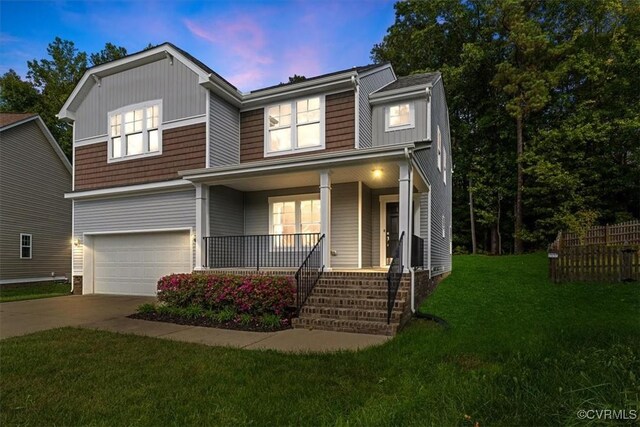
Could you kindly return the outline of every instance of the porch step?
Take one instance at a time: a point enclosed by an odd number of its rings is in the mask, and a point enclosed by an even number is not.
[[[358,320],[387,322],[387,309],[361,309],[349,307],[345,307],[313,306],[305,305],[301,311],[301,316],[315,318],[328,318],[336,320]],[[402,315],[402,310],[398,309],[394,309],[391,314],[391,321],[399,321]]]
[[[400,325],[393,322],[389,325],[384,321],[349,320],[345,319],[318,318],[299,317],[293,319],[293,323],[294,328],[316,329],[343,332],[353,332],[380,335],[387,335],[392,336],[396,334]]]
[[[388,282],[385,280],[368,279],[364,278],[360,279],[330,278],[325,278],[323,274],[319,280],[316,286],[326,285],[331,286],[336,286],[348,288],[366,288],[373,289],[382,288],[387,289]],[[406,287],[410,286],[410,281],[400,281],[400,287],[406,286]]]
[[[306,302],[306,306],[320,307],[351,308],[369,310],[384,310],[386,314],[387,306],[387,299],[385,294],[385,298],[368,298],[345,296],[347,297],[333,297],[321,295],[315,295],[308,298]],[[394,309],[401,310],[404,306],[405,300],[397,298],[394,304]]]
[[[384,288],[380,287],[376,288],[360,287],[362,288],[354,287],[328,286],[317,284],[312,293],[312,296],[317,296],[360,299],[387,299],[387,290],[386,285]],[[401,288],[398,291],[396,298],[398,300],[405,300],[408,298],[409,290]]]

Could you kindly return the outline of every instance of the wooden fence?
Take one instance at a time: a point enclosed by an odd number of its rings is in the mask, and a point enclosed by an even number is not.
[[[640,236],[640,221],[636,220],[618,224],[592,227],[582,238],[574,233],[559,233],[556,239],[549,247],[549,278],[556,283],[575,281],[611,282],[628,281],[640,281]]]

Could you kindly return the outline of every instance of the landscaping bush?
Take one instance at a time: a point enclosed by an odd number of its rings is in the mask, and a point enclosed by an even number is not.
[[[289,278],[281,276],[256,275],[244,276],[208,274],[192,273],[194,274],[173,274],[161,278],[158,283],[158,300],[168,306],[184,308],[196,306],[206,310],[220,312],[226,310],[257,317],[267,314],[272,314],[282,317],[286,314],[286,309],[295,303],[295,287]]]

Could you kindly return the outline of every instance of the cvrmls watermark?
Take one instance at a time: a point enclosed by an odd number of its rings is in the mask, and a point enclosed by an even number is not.
[[[623,409],[619,410],[609,409],[581,409],[577,411],[577,418],[585,420],[638,420],[638,411],[635,409],[628,409],[630,410]]]

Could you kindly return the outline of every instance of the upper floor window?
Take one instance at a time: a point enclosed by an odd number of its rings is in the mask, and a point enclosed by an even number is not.
[[[32,259],[32,234],[26,234],[20,233],[20,259]]]
[[[161,101],[153,101],[126,107],[109,113],[109,161],[115,161],[152,155],[162,154]]]
[[[265,155],[272,155],[290,152],[320,149],[324,147],[324,97],[314,97],[270,106],[265,109],[266,121]]]
[[[385,131],[392,131],[413,128],[415,127],[415,107],[413,102],[410,102],[387,106],[385,109]]]
[[[438,124],[437,129],[437,166],[439,171],[443,170],[442,169],[442,145],[441,132]]]

